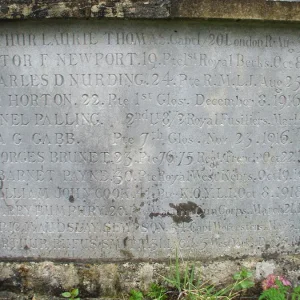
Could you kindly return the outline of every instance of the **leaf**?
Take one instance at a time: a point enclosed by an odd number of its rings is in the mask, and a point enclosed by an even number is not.
[[[143,295],[142,292],[135,290],[131,290],[130,293],[131,296],[130,296],[129,300],[141,300],[143,299]]]
[[[241,274],[239,273],[235,273],[233,277],[235,280],[241,280],[242,278]]]
[[[292,294],[292,300],[299,300],[300,298],[300,286],[297,286],[293,289]]]
[[[241,273],[243,277],[244,278],[248,278],[253,276],[252,272],[248,270],[245,268],[243,268]]]
[[[77,289],[73,289],[71,292],[72,296],[74,297],[78,296],[79,292],[79,291],[78,287]]]
[[[247,279],[253,276],[252,272],[251,272],[245,268],[244,268],[239,272],[234,274],[233,277],[236,281],[237,280]]]
[[[72,296],[70,292],[65,292],[61,294],[63,297],[68,298],[72,297]]]
[[[278,289],[274,288],[271,288],[264,291],[263,292],[259,298],[259,300],[286,300],[285,294],[283,293]]]
[[[254,286],[254,282],[253,282],[250,280],[245,280],[240,283],[240,284],[243,289],[246,289]]]
[[[147,294],[151,299],[162,300],[166,300],[167,296],[166,294],[167,290],[165,288],[154,283],[152,283],[150,287],[149,292]]]
[[[300,286],[296,286],[293,290],[294,293],[300,293]]]

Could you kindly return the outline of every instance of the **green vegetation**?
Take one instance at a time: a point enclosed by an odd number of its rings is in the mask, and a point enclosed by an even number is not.
[[[131,290],[130,293],[130,295],[129,300],[143,300],[144,298],[143,293],[139,291],[135,290]]]
[[[288,299],[295,300],[299,300],[300,298],[300,286],[295,286],[297,287],[293,288],[290,282],[282,276],[275,276],[274,274],[270,274],[262,283],[263,291],[260,297],[259,296],[259,300],[284,300]]]
[[[144,299],[161,300],[179,299],[194,300],[228,300],[235,299],[238,297],[247,289],[254,286],[254,282],[252,278],[252,273],[245,269],[233,275],[234,282],[226,287],[216,286],[213,285],[208,282],[202,282],[200,278],[195,273],[195,266],[187,266],[182,273],[178,256],[176,255],[175,264],[172,266],[169,277],[162,276],[162,284],[160,285],[153,283],[150,287],[149,292],[144,296],[141,291],[133,290],[130,293],[130,300],[140,300]]]
[[[80,300],[80,298],[76,296],[80,295],[79,294],[79,289],[77,288],[72,289],[71,291],[67,292],[63,292],[61,295],[65,298],[69,299],[70,300]]]
[[[167,298],[167,289],[157,284],[153,283],[152,283],[150,287],[149,292],[148,291],[147,296],[151,299],[162,300],[166,300]]]
[[[129,296],[129,300],[235,300],[242,299],[241,296],[245,296],[248,289],[254,286],[253,274],[248,269],[243,268],[238,272],[233,275],[232,283],[225,285],[214,285],[207,281],[203,281],[197,273],[195,266],[189,263],[181,264],[176,254],[175,262],[171,264],[169,274],[166,276],[159,275],[161,278],[160,283],[152,283],[146,293],[139,290],[132,289]],[[262,291],[257,298],[259,300],[300,300],[300,286],[293,287],[291,282],[282,275],[269,274],[261,283],[261,287]],[[80,300],[78,287],[61,294],[64,298],[71,300]],[[37,300],[34,294],[32,300]]]

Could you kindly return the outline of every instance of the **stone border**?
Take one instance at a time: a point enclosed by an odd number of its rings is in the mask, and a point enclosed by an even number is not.
[[[268,0],[105,0],[101,1],[89,0],[2,0],[0,4],[0,19],[4,20],[19,19],[35,19],[58,18],[93,18],[97,19],[110,18],[119,18],[134,19],[138,18],[153,19],[188,18],[191,19],[222,19],[245,20],[292,21],[300,21],[300,2],[266,1]]]
[[[43,262],[0,262],[0,300],[4,299],[19,300],[32,299],[34,294],[36,295],[35,299],[41,300],[60,299],[60,294],[73,288],[79,288],[81,299],[112,299],[124,300],[131,289],[137,289],[145,292],[153,282],[163,282],[163,276],[170,277],[174,268],[174,264],[166,263],[131,263],[113,264],[115,263],[103,264],[56,263],[49,261]],[[256,287],[249,291],[249,295],[245,295],[245,299],[257,299],[250,296],[261,292],[260,283],[268,275],[273,273],[283,275],[297,285],[299,284],[300,266],[300,258],[296,256],[289,256],[284,258],[266,260],[255,258],[240,259],[235,261],[198,262],[186,261],[180,263],[180,270],[184,273],[187,267],[195,266],[195,272],[204,282],[208,281],[215,285],[233,282],[232,278],[233,274],[240,271],[243,266],[252,271],[256,282]]]

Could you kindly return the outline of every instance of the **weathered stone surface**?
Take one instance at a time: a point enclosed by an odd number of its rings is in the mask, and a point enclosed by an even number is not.
[[[224,19],[247,20],[247,19],[256,20],[268,20],[291,21],[300,21],[300,2],[274,2],[262,0],[246,0],[242,1],[238,0],[231,0],[227,1],[219,0],[212,1],[208,0],[175,0],[172,3],[172,10],[171,14],[173,17],[192,18]]]
[[[32,299],[34,295],[37,300],[63,299],[59,295],[65,291],[75,288],[79,288],[81,299],[128,299],[128,295],[131,289],[136,289],[146,292],[149,288],[150,284],[154,282],[160,284],[164,282],[163,276],[170,278],[174,275],[174,264],[162,263],[144,263],[98,264],[59,264],[51,262],[44,262],[40,263],[0,263],[0,299],[5,299],[9,300],[14,299]],[[292,257],[285,257],[284,259],[270,260],[262,260],[254,258],[231,261],[224,261],[200,263],[190,262],[185,261],[180,263],[180,269],[183,274],[187,266],[195,266],[195,276],[200,278],[205,282],[209,282],[217,286],[220,284],[228,284],[233,282],[232,277],[234,273],[240,271],[242,267],[246,267],[253,272],[257,287],[247,294],[259,293],[260,289],[260,281],[271,272],[277,274],[283,275],[287,278],[292,281],[294,285],[299,284],[299,259]],[[65,281],[65,271],[70,277]],[[50,273],[55,279],[48,278]],[[7,270],[9,270],[9,276],[7,276]],[[40,276],[44,277],[39,280]],[[250,299],[257,299],[256,297]]]
[[[46,1],[42,0],[34,1],[18,1],[6,0],[1,2],[0,7],[0,19],[25,19],[58,18],[134,18],[132,19],[141,18],[152,19],[169,18],[210,19],[261,20],[300,21],[300,3],[296,1],[241,0],[171,0],[107,0],[99,1],[89,0],[67,1]]]
[[[190,258],[201,260],[225,257],[261,256],[267,258],[299,253],[299,215],[300,211],[299,160],[300,86],[298,72],[300,65],[298,29],[290,26],[270,27],[256,25],[237,27],[232,23],[162,22],[158,24],[150,22],[120,23],[82,21],[78,22],[46,22],[37,26],[35,22],[2,24],[0,37],[1,57],[0,169],[1,191],[0,195],[1,221],[0,254],[3,259],[40,259],[122,261],[135,260],[167,260],[178,249],[185,259]],[[46,280],[64,281],[51,275],[53,268],[49,266]],[[69,277],[70,269],[64,273]]]
[[[243,0],[229,0],[225,1],[217,0],[181,0],[165,1],[161,0],[139,1],[89,1],[85,0],[79,1],[13,1],[7,0],[0,3],[0,18],[4,20],[13,19],[33,19],[70,18],[83,19],[90,18],[94,19],[113,18],[145,18],[150,19],[165,18],[214,19],[260,20],[300,21],[300,3],[287,1]],[[160,263],[90,264],[79,264],[68,263],[60,264],[51,261],[36,263],[0,263],[0,299],[17,299],[21,300],[32,299],[35,294],[38,300],[60,299],[60,293],[74,287],[79,287],[82,296],[86,299],[107,299],[111,297],[118,299],[126,299],[131,287],[146,291],[152,281],[160,281],[161,277],[157,274],[164,275],[169,274],[170,266]],[[290,201],[284,201],[284,206],[277,211],[293,213],[282,214],[271,217],[266,212],[264,219],[281,220],[279,224],[273,224],[275,227],[273,232],[282,243],[281,245],[274,245],[266,243],[262,249],[254,250],[249,254],[255,254],[256,257],[240,260],[234,260],[225,256],[222,260],[197,262],[196,273],[202,275],[205,280],[210,280],[215,284],[228,282],[235,271],[239,270],[242,265],[253,270],[256,275],[256,280],[260,281],[270,273],[283,274],[295,284],[299,284],[299,257],[293,253],[298,253],[298,243],[296,239],[289,240],[291,236],[296,236],[298,217],[298,208],[294,214],[298,196],[295,194]],[[24,226],[21,232],[18,222],[23,226],[30,218],[36,225],[39,220],[45,224],[46,218],[37,215],[37,221],[31,212],[29,218],[23,213],[27,210],[20,209],[19,214],[0,217],[0,234],[2,255],[10,257],[12,261],[16,255],[20,259],[38,259],[44,244],[43,238],[37,241],[31,240],[29,245],[25,237],[36,236],[27,233]],[[263,50],[256,57],[275,57],[274,53],[282,59],[281,63],[288,63],[290,58],[293,63],[293,67],[282,70],[282,66],[269,71],[261,70],[258,66],[254,67],[253,72],[267,74],[275,81],[269,82],[270,86],[266,88],[269,94],[293,96],[294,105],[298,101],[297,90],[297,84],[298,80],[295,76],[295,61],[298,61],[298,55],[293,47],[279,47],[275,45]],[[26,47],[21,50],[16,47],[5,47],[1,45],[1,54],[24,54],[33,56],[34,66],[30,68],[24,65],[25,60],[20,61],[21,65],[7,68],[1,65],[2,75],[8,73],[13,75],[31,72],[52,74],[61,72],[62,66],[58,67],[50,63],[46,72],[36,62],[37,55],[52,53],[53,47],[49,49],[45,47]],[[49,108],[22,107],[15,108],[11,110],[2,104],[0,113],[9,114],[16,113],[14,128],[9,129],[9,134],[3,133],[7,128],[1,125],[0,138],[1,152],[12,146],[8,144],[1,138],[10,136],[14,132],[19,134],[24,126],[17,124],[21,113],[26,115],[29,111],[40,113],[49,112]],[[41,170],[41,163],[38,169],[34,156],[35,149],[41,146],[32,145],[29,141],[16,146],[9,152],[16,153],[21,149],[26,150],[28,154],[27,161],[22,163],[16,161],[6,165],[6,169],[19,170]],[[48,93],[53,94],[54,89],[31,87],[26,90],[25,86],[8,88],[3,86],[3,81],[1,81],[1,96],[0,105],[5,101],[8,94],[29,95],[37,93]],[[284,146],[281,154],[286,155],[286,160],[281,162],[277,161],[278,145],[269,151],[276,154],[272,157],[276,160],[269,163],[275,165],[274,170],[283,170],[282,176],[287,175],[286,170],[298,170],[296,161],[286,169],[287,161],[292,159],[287,155],[291,155],[293,145],[289,145],[287,153],[283,154],[286,150]],[[272,37],[277,34],[281,38],[288,36],[297,46],[296,32],[278,24],[273,24],[264,32],[269,32]],[[119,248],[120,259],[125,260],[137,259],[142,256],[127,249],[131,240],[125,236]],[[285,98],[279,98],[277,104],[281,106],[277,112],[284,116],[291,115],[294,111],[298,114],[298,107],[286,106]],[[285,197],[285,193],[295,187],[292,183],[297,181],[294,174],[283,183],[280,179],[278,185]],[[174,212],[186,211],[188,221],[191,214],[190,208],[195,208],[186,206],[186,202],[172,203]],[[180,240],[179,248],[185,248],[188,238],[189,227],[185,227],[184,231],[173,241]],[[54,52],[67,53],[78,53],[78,45],[73,47],[68,45],[56,47]],[[213,53],[212,57],[221,57],[226,51],[221,47],[215,47],[217,51],[213,52],[214,47],[204,49],[204,54]],[[248,59],[255,61],[254,54],[262,50],[250,49],[240,52],[245,59],[244,63]],[[151,226],[154,236],[161,235],[162,227],[169,223],[153,222]],[[10,193],[15,188],[24,187],[24,181],[10,178],[9,183]],[[158,46],[154,42],[152,52],[160,56],[163,51],[170,52],[170,47]],[[12,205],[12,199],[5,199],[4,192],[7,186],[4,180],[1,184],[2,195],[1,204]],[[24,198],[17,200],[19,207],[33,202],[37,204],[36,200]],[[203,52],[203,48],[197,49],[193,46],[182,45],[186,52]],[[20,236],[24,237],[23,249],[17,249],[14,245]],[[66,251],[57,251],[55,258],[70,256],[70,248]],[[23,23],[16,26],[29,31],[39,23],[25,25]],[[16,225],[14,234],[7,232],[8,228],[6,224],[11,221]],[[230,68],[217,69],[210,68],[215,74],[224,72],[231,73]],[[133,45],[133,53],[137,47],[140,54],[143,49],[150,51],[148,46]],[[182,20],[178,21],[177,25],[171,25],[166,26],[171,30],[174,26],[175,30],[182,29]],[[235,34],[240,31],[226,26],[220,30],[221,34],[226,30]],[[71,195],[63,200],[77,204],[78,199]],[[73,72],[76,67],[71,67],[72,57],[69,64],[62,72]],[[251,24],[250,27],[254,25],[254,31],[259,27],[257,37],[265,31],[257,24]],[[123,53],[128,45],[113,46],[118,49],[118,53]],[[80,90],[95,91],[86,87],[77,90],[75,86],[72,96]],[[151,253],[157,248],[156,240],[152,239]],[[53,258],[52,252],[43,251],[42,256]],[[232,215],[226,217],[222,222],[227,223],[232,222]],[[212,24],[211,33],[216,35],[217,25]],[[178,243],[174,243],[168,254],[178,248]],[[80,23],[69,28],[81,28],[87,28]],[[112,72],[119,71],[120,66],[112,65]],[[86,72],[88,66],[79,66],[80,72]],[[178,55],[177,50],[178,45],[172,45],[172,51]],[[158,218],[161,213],[156,210],[152,220]],[[79,254],[76,248],[78,257],[87,257],[84,251]],[[181,66],[182,72],[191,71],[185,66]],[[72,224],[79,219],[74,212]],[[115,230],[122,227],[124,223],[114,225]],[[75,188],[84,185],[81,181],[77,181]],[[278,132],[282,125],[274,126],[274,131]],[[34,179],[28,180],[29,186],[34,186]],[[98,258],[103,259],[98,250],[94,252]],[[245,24],[245,29],[241,30],[241,35],[250,28]],[[40,132],[44,133],[46,127],[49,132],[49,126],[43,126]],[[115,216],[105,216],[111,223]],[[269,237],[270,233],[265,231],[261,237]],[[219,247],[222,251],[228,245],[224,243]],[[70,90],[63,88],[59,92],[63,94]],[[112,251],[108,254],[115,258],[116,252]],[[191,92],[179,91],[178,94],[188,94]],[[252,249],[252,245],[246,244],[247,250]],[[16,56],[13,64],[18,64],[18,57]],[[62,145],[62,152],[66,151],[66,145]],[[265,203],[266,199],[262,199],[256,203]],[[67,237],[72,238],[75,234],[71,232]],[[178,145],[173,145],[172,149],[178,150]],[[177,69],[168,64],[169,70]],[[1,161],[0,170],[5,171]],[[176,221],[177,216],[172,215],[172,220]],[[60,182],[61,174],[55,180]],[[266,179],[266,186],[269,186],[269,179]],[[203,73],[203,65],[198,71]],[[110,235],[108,225],[106,235]],[[8,237],[10,238],[8,247],[6,243]],[[94,140],[92,132],[89,139]],[[128,147],[129,140],[122,151]],[[285,255],[289,253],[294,255],[290,257]],[[181,270],[185,270],[186,261]],[[101,199],[101,203],[106,203],[106,200]],[[78,248],[77,242],[72,247]],[[284,128],[294,127],[290,124]],[[144,206],[135,208],[143,210]],[[260,254],[266,259],[258,258]],[[152,28],[149,22],[146,27]],[[138,31],[133,24],[134,32]],[[5,60],[2,55],[1,64]],[[50,22],[49,27],[55,27]],[[2,31],[6,34],[4,25]],[[128,71],[128,65],[123,68]],[[273,169],[268,165],[267,170]],[[75,259],[71,254],[70,260]],[[240,51],[234,49],[232,53]],[[106,220],[103,224],[109,225]],[[229,234],[230,230],[229,231],[221,234]],[[246,71],[241,67],[242,73]],[[97,25],[102,27],[102,22]],[[233,73],[238,71],[233,68]],[[137,23],[139,29],[141,23]],[[159,51],[155,53],[157,46]],[[250,90],[252,98],[253,90]],[[45,232],[41,236],[46,237]],[[63,164],[59,166],[64,169]],[[282,42],[277,38],[278,43]],[[137,66],[133,66],[135,71]],[[41,182],[35,184],[39,186]],[[150,254],[146,252],[146,257]],[[164,257],[160,252],[160,257]],[[197,258],[202,259],[202,255]],[[180,239],[181,235],[185,238]],[[187,225],[191,223],[182,223]],[[7,64],[11,65],[12,61]]]
[[[97,1],[79,0],[77,1],[24,1],[19,2],[15,1],[2,1],[0,8],[0,19],[22,19],[61,18],[142,18],[168,18],[170,15],[171,4],[170,0],[133,1],[127,0]]]
[[[93,52],[122,54],[126,52],[138,53],[140,59],[142,52],[156,54],[160,62],[162,53],[166,53],[167,64],[163,66],[170,71],[172,76],[180,71],[184,74],[194,73],[195,77],[206,72],[210,74],[234,74],[240,72],[240,74],[259,74],[269,79],[264,88],[260,87],[246,89],[243,87],[238,91],[238,95],[246,95],[250,98],[262,91],[267,93],[267,100],[275,95],[279,96],[277,106],[271,105],[268,109],[270,115],[275,113],[284,123],[293,115],[298,114],[298,89],[299,79],[297,75],[297,64],[299,60],[298,52],[297,25],[282,26],[278,23],[270,24],[264,29],[257,23],[250,24],[237,23],[239,28],[241,24],[245,27],[237,29],[233,24],[220,24],[202,23],[187,26],[180,18],[196,19],[268,20],[281,21],[300,21],[300,3],[289,1],[239,0],[153,0],[145,1],[131,0],[91,1],[87,0],[73,1],[39,0],[35,1],[23,0],[18,1],[6,0],[0,3],[0,19],[5,20],[32,19],[64,19],[68,18],[81,19],[94,19],[117,18],[136,19],[140,18],[153,19],[177,19],[177,23],[161,23],[157,24],[162,31],[162,35],[167,37],[167,41],[170,42],[170,33],[174,30],[180,31],[179,37],[193,36],[198,29],[194,28],[203,28],[215,36],[206,35],[207,39],[211,38],[215,40],[214,45],[203,47],[198,45],[180,44],[179,39],[177,44],[164,45],[153,42],[150,50],[149,45],[133,44],[131,49],[128,43],[116,45],[103,49],[102,42],[97,45],[82,46],[68,44],[55,46],[48,46],[40,44],[41,36],[37,37],[37,45],[28,45],[28,38],[26,41],[24,47],[14,46],[5,47],[5,34],[11,32],[24,32],[28,36],[28,32],[39,33],[45,31],[53,35],[53,31],[60,32],[76,32],[80,33],[90,26],[102,34],[104,29],[111,28],[114,33],[116,23],[112,23],[111,27],[101,22],[88,25],[79,21],[77,24],[71,22],[67,30],[64,24],[55,21],[56,25],[45,21],[43,26],[39,23],[17,23],[10,28],[10,24],[1,24],[1,51],[1,76],[13,75],[18,76],[32,74],[45,74],[51,76],[56,73],[64,74],[76,72],[87,73],[91,71],[100,73],[109,71],[113,73],[122,72],[135,72],[142,67],[128,64],[124,66],[113,64],[109,66],[92,66],[83,63],[77,67],[72,65],[75,58],[72,53],[76,54],[89,51]],[[147,201],[157,199],[145,195],[142,191],[138,199],[147,198],[147,200],[141,202],[141,207],[136,206],[131,219],[127,216],[109,216],[109,212],[100,216],[100,224],[105,226],[105,239],[102,234],[96,238],[103,241],[103,245],[98,245],[98,249],[91,251],[86,244],[82,245],[79,238],[75,243],[73,237],[80,234],[72,232],[57,235],[56,241],[63,241],[60,247],[54,254],[50,246],[46,249],[45,244],[53,241],[53,233],[46,229],[45,225],[48,220],[70,225],[66,226],[71,230],[76,222],[87,218],[80,216],[80,209],[76,211],[68,218],[64,218],[58,213],[56,218],[43,215],[41,211],[34,213],[30,211],[27,216],[25,206],[32,203],[36,205],[53,203],[53,198],[47,199],[34,199],[35,196],[17,198],[22,188],[43,186],[42,177],[37,180],[37,176],[42,176],[40,171],[50,170],[50,164],[43,161],[37,162],[42,158],[36,155],[37,150],[44,147],[46,153],[53,146],[56,152],[57,146],[62,149],[61,152],[65,152],[74,146],[62,145],[33,145],[31,141],[27,140],[18,145],[18,135],[6,143],[5,138],[11,138],[13,133],[26,136],[28,132],[34,132],[34,128],[26,129],[26,125],[22,123],[20,115],[53,114],[53,98],[49,107],[34,107],[35,99],[31,98],[32,104],[23,106],[13,107],[7,107],[7,95],[31,95],[47,93],[51,95],[58,94],[67,96],[71,93],[72,99],[76,96],[76,101],[83,95],[82,90],[89,94],[98,93],[102,96],[111,89],[101,89],[93,87],[72,87],[71,92],[69,87],[35,86],[37,77],[32,77],[31,87],[26,87],[26,80],[23,86],[19,86],[20,76],[17,81],[12,77],[11,83],[17,82],[16,86],[6,87],[2,79],[0,83],[0,114],[10,115],[12,124],[7,127],[4,120],[0,127],[0,153],[7,151],[13,153],[27,152],[27,156],[18,157],[12,153],[10,157],[11,161],[4,166],[1,160],[0,165],[0,173],[5,172],[5,176],[1,173],[0,177],[3,179],[0,186],[1,190],[0,199],[1,212],[0,221],[0,243],[2,260],[9,258],[13,261],[17,256],[19,260],[38,260],[42,257],[61,259],[67,257],[72,260],[80,259],[125,260],[144,259],[148,261],[148,257],[165,258],[169,255],[174,255],[176,249],[183,249],[183,256],[187,257],[194,255],[189,252],[184,252],[190,247],[197,249],[202,242],[198,239],[196,244],[189,245],[191,234],[206,238],[204,233],[198,232],[206,219],[207,215],[198,223],[199,227],[194,227],[195,216],[192,214],[196,207],[192,204],[187,206],[188,199],[182,202],[167,196],[159,197],[160,201],[163,200],[164,205],[156,205],[154,200],[153,207],[160,209],[167,207],[166,211],[158,210],[151,210],[152,216],[147,223],[137,224],[137,228],[146,229],[143,225],[148,225],[147,230],[153,231],[150,235],[150,242],[146,250],[142,246],[137,250],[136,245],[132,245],[132,238],[123,232],[116,232],[128,222],[136,221],[133,217],[146,211]],[[266,199],[250,199],[250,203],[261,205],[263,213],[257,219],[266,221],[273,229],[267,230],[260,234],[259,223],[257,230],[249,231],[243,236],[245,239],[237,240],[231,244],[226,242],[232,233],[232,223],[244,224],[249,228],[258,220],[251,215],[247,220],[239,216],[230,214],[220,218],[223,227],[218,234],[217,239],[224,239],[211,251],[198,253],[198,259],[196,273],[203,275],[205,280],[210,280],[216,284],[227,282],[235,271],[239,270],[242,265],[253,270],[256,275],[256,280],[260,281],[270,273],[282,274],[291,279],[294,284],[299,284],[299,257],[297,256],[299,243],[297,239],[297,233],[299,221],[298,212],[298,188],[297,184],[298,166],[293,153],[299,151],[293,140],[291,145],[269,145],[270,160],[263,162],[264,167],[267,171],[264,187],[270,187],[273,197]],[[85,299],[106,299],[112,297],[116,299],[126,299],[130,288],[146,290],[151,282],[161,279],[158,274],[163,275],[169,274],[170,267],[162,263],[158,263],[80,264],[68,263],[60,264],[51,261],[36,263],[24,263],[8,262],[0,264],[0,299],[17,299],[21,300],[30,299],[36,294],[36,299],[43,300],[60,299],[60,293],[74,287],[80,287],[81,296]],[[179,65],[181,60],[177,59],[183,52],[210,55],[206,59],[213,58],[228,60],[225,55],[230,53],[243,55],[240,68],[220,65],[216,68],[210,66],[196,65],[192,68],[198,69],[191,72],[191,66]],[[225,32],[244,38],[249,34],[256,37],[265,37],[270,43],[268,47],[230,47],[226,49],[226,42],[218,41],[222,44],[216,46],[218,34],[220,39]],[[153,255],[158,248],[157,236],[161,236],[164,231],[174,222],[179,220],[194,221],[180,223],[174,227],[178,234],[174,237],[172,246],[168,248],[166,252],[161,251]],[[111,143],[111,138],[101,139],[101,143],[96,142],[97,134],[94,130],[85,130],[89,138],[80,133],[80,140],[88,146],[94,143],[100,148],[104,146],[110,151],[117,147]],[[157,32],[153,23],[138,22],[131,25],[124,23],[117,25],[119,32],[124,32],[124,29],[139,34],[142,27],[148,38],[149,31]],[[58,165],[62,172],[66,170],[64,163],[56,163],[55,168],[55,181],[48,182],[46,186],[52,189],[55,182],[58,186],[64,184],[61,174],[57,174]],[[110,116],[113,120],[122,121],[122,114],[127,110],[122,105],[120,109],[113,106],[105,117]],[[268,139],[273,138],[272,133],[282,132],[282,128],[289,130],[298,122],[296,116],[294,124],[274,124],[272,132],[267,127],[269,134]],[[71,194],[56,201],[60,204],[78,206],[78,198]],[[132,130],[127,128],[120,132],[124,138],[123,153],[131,151],[132,146],[126,133]],[[59,66],[55,65],[53,57],[59,53],[69,55],[69,63],[64,67],[62,60]],[[76,177],[77,178],[68,182],[68,188],[87,188],[87,182]],[[184,96],[194,93],[194,87],[182,87],[172,94],[172,99],[179,95]],[[175,144],[171,145],[167,138],[166,142],[172,151],[190,152],[190,147]],[[37,127],[37,132],[44,134],[46,132],[55,133],[58,127],[46,125]],[[41,232],[27,232],[26,225],[29,221],[33,221],[33,228],[38,224],[44,224]],[[142,72],[161,72],[161,68],[148,65],[155,56],[151,56]],[[111,244],[107,244],[108,237],[114,240],[117,234],[121,241],[117,247],[118,252],[114,249],[110,250]],[[139,88],[131,86],[126,88],[129,96],[136,91],[142,93],[149,92],[147,87]],[[109,203],[113,213],[116,212],[112,197],[103,198],[98,201],[105,206]],[[253,239],[260,235],[264,239],[271,239],[272,243],[264,243],[257,248]],[[50,55],[51,61],[43,66],[38,63],[38,57],[44,54]],[[255,184],[251,182],[244,182],[241,186],[255,186],[256,191],[264,192],[262,184]],[[212,261],[203,259],[208,252],[214,256],[226,254],[223,258]],[[240,133],[241,144],[245,142],[247,138],[253,138],[247,133],[253,133],[243,129]],[[273,61],[273,67],[269,66],[259,67],[259,58]],[[19,170],[21,177],[16,180],[14,175],[8,179],[7,174],[8,170]],[[232,260],[232,256],[240,256],[244,253],[254,255],[253,258]],[[177,181],[166,193],[171,195],[172,191],[182,187],[182,183]],[[229,89],[232,94],[233,86],[220,89],[219,97],[227,93]],[[207,200],[214,202],[215,200],[201,198],[191,202],[198,204],[203,200],[203,205],[207,204]],[[27,173],[27,179],[21,175],[23,170],[38,171],[35,175]],[[163,189],[166,184],[155,178],[153,182],[159,182],[157,189]],[[115,92],[124,96],[125,87],[118,87]],[[175,165],[167,175],[171,176],[180,169]],[[136,199],[122,202],[122,206],[129,207]],[[266,127],[260,126],[255,128],[254,137]],[[120,173],[113,173],[114,185],[120,178]],[[5,215],[6,208],[16,206],[9,215]],[[164,165],[165,171],[169,168],[168,164],[172,157],[172,153],[166,158],[170,159]],[[255,164],[246,169],[246,173],[257,169]],[[68,164],[67,169],[75,171],[79,164],[75,164],[75,167],[69,167],[73,164]],[[257,153],[261,153],[265,149],[259,143]],[[59,110],[62,113],[69,113],[66,106]],[[285,194],[296,187],[296,194],[293,190],[291,197]],[[245,202],[241,201],[243,208],[248,207],[248,198]],[[6,60],[3,55],[9,55],[7,66],[3,65]],[[72,247],[65,242],[68,238],[73,241]],[[259,108],[264,116],[266,110],[266,106]],[[153,102],[151,98],[149,109],[158,104]],[[178,130],[179,133],[184,134],[189,133],[189,130]],[[286,36],[293,43],[286,44],[284,40]],[[85,112],[97,112],[97,106]],[[277,187],[281,193],[280,197],[275,196]],[[227,129],[232,132],[231,128],[225,128],[223,134],[226,138]],[[198,130],[192,133],[192,138],[199,135]],[[224,151],[224,145],[217,147],[218,151]],[[106,133],[111,133],[112,129],[105,127]],[[244,143],[243,152],[250,148]],[[29,56],[33,66],[27,65]],[[72,103],[70,111],[77,111]],[[82,198],[79,205],[87,205]],[[53,40],[45,40],[45,43],[57,42]],[[233,247],[241,247],[243,251],[238,251]],[[202,93],[203,85],[196,93]],[[95,185],[91,183],[91,189],[95,191]],[[188,262],[184,262],[182,269],[183,271]],[[142,164],[141,172],[145,171],[145,166]],[[171,111],[177,109],[176,103],[175,108],[171,105]],[[139,132],[140,125],[132,136]],[[228,168],[233,172],[234,164]],[[15,38],[15,43],[22,43],[22,38],[17,42]],[[116,56],[116,61],[124,60]],[[93,235],[89,231],[88,240]],[[280,149],[282,157],[277,156]],[[169,91],[167,87],[160,90]],[[156,152],[153,146],[150,151]],[[275,64],[275,56],[279,58]],[[200,152],[204,148],[200,144]],[[108,162],[106,167],[112,168]],[[205,175],[206,170],[200,169]],[[173,54],[168,59],[168,53]],[[120,206],[120,200],[115,201]],[[170,208],[167,203],[173,203]],[[279,141],[286,141],[281,139],[279,134]],[[210,151],[207,146],[205,152]],[[111,234],[111,227],[115,232]],[[250,242],[246,238],[251,236]],[[226,205],[231,203],[230,198]],[[116,223],[115,219],[122,220]],[[253,114],[258,114],[257,109]],[[170,125],[170,130],[175,128]],[[172,61],[176,65],[172,67]],[[86,232],[82,235],[86,238]],[[193,113],[198,111],[194,108]],[[68,131],[67,125],[64,130]],[[116,167],[112,170],[117,172]],[[28,55],[21,57],[17,55]],[[288,253],[294,255],[289,257]],[[108,189],[114,186],[113,183]],[[279,62],[279,67],[275,66]],[[168,112],[169,107],[164,112]],[[293,134],[293,139],[297,136]],[[206,187],[206,183],[201,186]],[[181,213],[184,212],[183,219]],[[148,170],[145,174],[149,175]],[[238,146],[233,143],[234,147]],[[10,196],[15,193],[14,197]],[[178,110],[182,110],[181,106]],[[77,128],[74,132],[78,132]],[[13,228],[11,232],[9,228]],[[34,240],[38,236],[38,240]]]

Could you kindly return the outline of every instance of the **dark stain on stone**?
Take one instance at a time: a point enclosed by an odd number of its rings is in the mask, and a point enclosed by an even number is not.
[[[266,243],[265,248],[267,251],[270,247],[270,245],[268,244],[267,245]]]
[[[29,246],[27,245],[25,245],[24,248],[24,250],[29,250]]]
[[[126,237],[123,239],[123,243],[124,247],[127,247],[127,243],[128,237]]]
[[[9,8],[6,6],[2,7],[1,8],[1,13],[7,14],[9,12]]]
[[[188,223],[192,221],[192,220],[191,216],[187,215],[183,215],[177,216],[179,215],[173,215],[172,217],[173,221],[177,224],[182,223]]]
[[[75,199],[73,195],[72,195],[70,197],[69,195],[69,200],[72,204],[75,200]]]
[[[61,13],[61,17],[63,18],[67,18],[71,17],[70,11],[66,10],[62,10]]]
[[[99,11],[97,16],[99,17],[97,18],[104,18],[105,17],[105,13],[106,7],[103,5],[102,4],[99,8]]]
[[[263,259],[277,259],[279,257],[279,253],[275,252],[273,253],[262,253],[262,255],[261,255]]]
[[[24,19],[24,15],[21,13],[17,11],[12,11],[11,13],[11,17],[15,19]]]
[[[188,203],[180,203],[176,205],[172,203],[169,204],[170,207],[175,209],[177,213],[177,216],[186,216],[192,214],[200,215],[201,218],[204,218],[205,216],[203,209],[195,203],[190,201],[186,202]]]
[[[120,250],[121,254],[130,259],[134,257],[132,253],[131,252],[127,250],[122,249]]]
[[[206,217],[205,216],[203,209],[195,203],[190,201],[186,202],[188,203],[182,203],[176,204],[170,203],[169,206],[174,209],[176,210],[176,214],[175,214],[168,212],[164,213],[154,212],[150,213],[150,218],[153,219],[153,217],[159,217],[157,216],[164,217],[171,217],[176,224],[183,223],[185,222],[188,223],[192,221],[192,216],[190,215],[197,215],[201,217],[202,218]]]
[[[168,212],[166,213],[155,213],[153,212],[149,214],[150,218],[153,219],[153,217],[159,217],[157,216],[164,217],[171,216],[171,217],[174,215]]]
[[[3,191],[4,183],[4,182],[1,178],[0,180],[0,189],[1,195],[4,200],[5,201],[6,201],[5,198],[4,189]]]
[[[48,10],[47,8],[41,8],[35,5],[32,8],[32,12],[30,16],[32,18],[44,18],[48,16],[49,15]]]

